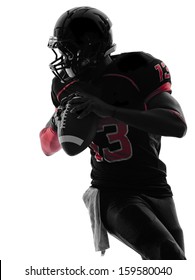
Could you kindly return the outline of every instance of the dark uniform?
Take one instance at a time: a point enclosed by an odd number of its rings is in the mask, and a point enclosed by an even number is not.
[[[92,185],[102,189],[110,188],[112,189],[127,189],[131,191],[137,191],[156,196],[171,196],[172,194],[170,187],[166,181],[166,166],[159,158],[161,139],[160,135],[155,135],[139,130],[113,118],[101,118],[96,136],[91,146],[92,154]],[[171,84],[170,75],[168,69],[163,62],[149,55],[142,52],[123,54],[114,58],[114,62],[107,70],[102,79],[100,87],[102,92],[102,99],[106,102],[113,105],[138,110],[147,110],[147,102],[156,95],[164,91],[171,93]]]
[[[105,227],[108,231],[141,255],[143,259],[185,259],[184,252],[184,244],[182,231],[178,221],[172,196],[172,191],[166,180],[166,166],[159,158],[161,142],[161,137],[132,127],[114,118],[108,117],[100,120],[96,135],[90,146],[92,171],[91,173],[92,181],[91,188],[96,188],[100,190],[100,201],[101,217]],[[112,57],[113,61],[95,83],[101,93],[101,99],[106,102],[115,106],[137,110],[147,110],[147,103],[157,95],[163,92],[169,92],[171,95],[171,82],[169,70],[163,62],[143,52],[135,52],[131,53],[126,53]],[[52,99],[56,107],[59,105],[56,96],[63,91],[62,86],[58,80],[54,78],[52,93]]]

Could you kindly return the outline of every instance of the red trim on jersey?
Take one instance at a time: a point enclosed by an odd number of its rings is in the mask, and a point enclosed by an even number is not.
[[[61,101],[59,100],[60,96],[63,92],[64,91],[71,85],[78,81],[79,80],[75,80],[73,81],[72,81],[64,86],[58,93],[57,96],[58,101]]]
[[[146,99],[145,98],[145,103],[146,103],[155,96],[163,92],[167,92],[167,91],[171,93],[171,83],[169,82],[167,82],[165,83],[154,91],[148,95]]]
[[[105,74],[104,77],[108,76],[119,77],[124,78],[131,82],[131,84],[135,87],[138,92],[140,92],[140,90],[136,83],[129,77],[124,75],[118,74]]]
[[[42,129],[40,133],[40,137],[41,145],[42,149],[45,154],[45,155],[49,156],[55,153],[61,149],[61,146],[58,139],[57,132],[55,131],[50,127],[45,127],[47,128]]]

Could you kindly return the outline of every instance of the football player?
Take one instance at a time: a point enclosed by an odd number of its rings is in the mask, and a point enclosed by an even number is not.
[[[104,252],[109,246],[105,231],[110,233],[139,254],[143,259],[154,260],[185,260],[183,233],[177,217],[172,190],[166,179],[166,166],[159,158],[161,143],[161,136],[168,136],[181,138],[185,135],[187,127],[181,107],[171,93],[171,79],[169,70],[164,62],[145,52],[132,52],[113,55],[112,53],[115,49],[112,38],[111,23],[107,16],[99,10],[89,7],[78,7],[65,12],[58,20],[54,29],[54,36],[50,38],[48,46],[54,51],[56,59],[49,65],[55,76],[52,82],[52,101],[56,108],[65,106],[68,102],[73,105],[72,112],[78,112],[78,118],[85,118],[91,111],[99,116],[99,123],[95,137],[90,145],[92,170],[91,175],[92,180],[91,186],[84,195],[84,201],[89,209],[93,227],[96,249]],[[57,133],[58,116],[56,112],[40,134],[42,148],[46,155],[51,155],[60,149]],[[86,91],[88,95],[82,95]]]

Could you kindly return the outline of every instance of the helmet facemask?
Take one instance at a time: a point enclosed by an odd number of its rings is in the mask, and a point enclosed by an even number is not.
[[[81,75],[84,71],[88,69],[90,71],[96,67],[98,63],[99,63],[108,55],[115,50],[115,45],[112,45],[105,53],[105,47],[99,44],[100,43],[94,44],[89,43],[86,47],[80,48],[76,45],[70,47],[70,44],[63,42],[58,42],[56,37],[51,37],[49,40],[48,47],[51,48],[55,55],[55,60],[50,63],[49,66],[55,76],[57,76],[62,82],[66,82],[70,78]],[[74,52],[69,50],[73,50],[74,48]]]
[[[48,47],[54,52],[55,56],[55,60],[50,63],[49,66],[54,75],[59,78],[62,82],[65,82],[69,77],[67,76],[66,69],[71,68],[71,63],[74,57],[74,55],[69,49],[64,46],[63,45],[63,50],[62,52],[62,47],[60,47],[60,43],[58,41],[57,37],[53,37],[55,36],[49,38]]]

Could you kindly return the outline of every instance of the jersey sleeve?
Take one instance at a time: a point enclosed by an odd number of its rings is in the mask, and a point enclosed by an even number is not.
[[[145,100],[148,100],[154,96],[157,95],[162,92],[169,92],[171,95],[171,76],[168,68],[166,64],[162,61],[154,58],[148,65],[140,69],[137,72],[135,77],[140,90],[141,95],[143,96]]]
[[[129,92],[133,95],[138,97],[145,102],[145,99],[149,99],[158,94],[162,92],[166,92],[171,93],[171,78],[169,70],[166,64],[162,60],[158,59],[147,53],[143,52],[133,52],[129,53],[125,53],[118,56],[115,61],[117,68],[118,73],[122,74],[129,81],[131,85],[131,90],[129,87]]]

